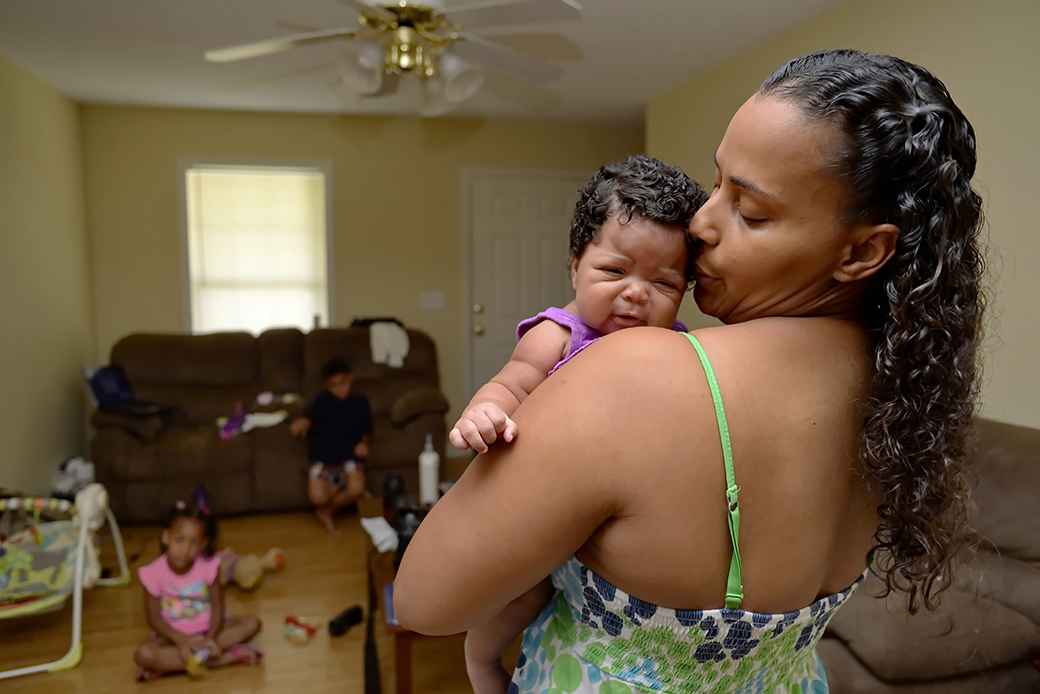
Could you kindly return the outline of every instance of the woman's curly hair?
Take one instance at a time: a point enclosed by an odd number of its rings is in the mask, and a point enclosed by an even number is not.
[[[679,169],[665,164],[658,159],[636,154],[625,161],[602,167],[585,186],[577,203],[570,231],[570,255],[572,261],[580,259],[589,245],[595,241],[600,229],[609,218],[616,215],[623,224],[636,215],[669,227],[674,227],[684,234],[688,255],[686,274],[687,284],[691,283],[696,252],[695,241],[687,230],[694,215],[707,199],[707,194],[698,184]]]
[[[886,594],[905,590],[911,614],[922,604],[932,610],[940,593],[950,584],[952,558],[968,537],[969,492],[964,469],[970,449],[968,441],[979,393],[979,354],[984,296],[981,286],[984,263],[978,238],[982,222],[981,199],[969,184],[976,168],[976,142],[973,128],[952,99],[943,83],[923,68],[893,57],[840,50],[820,52],[790,61],[766,80],[758,93],[794,102],[812,118],[832,123],[846,135],[833,163],[851,195],[845,213],[848,222],[891,223],[900,229],[895,255],[880,273],[869,295],[866,320],[873,341],[875,374],[864,414],[861,455],[869,478],[883,494],[875,540]]]

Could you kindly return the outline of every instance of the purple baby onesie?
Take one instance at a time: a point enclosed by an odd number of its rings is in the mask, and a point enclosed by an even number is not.
[[[576,355],[594,342],[603,336],[586,324],[576,315],[564,309],[552,307],[532,318],[522,321],[517,327],[517,338],[518,342],[531,328],[545,320],[550,320],[570,330],[571,334],[570,347],[568,354],[554,366],[548,375],[552,374]],[[688,332],[688,327],[679,321],[676,321],[671,329],[678,332]]]

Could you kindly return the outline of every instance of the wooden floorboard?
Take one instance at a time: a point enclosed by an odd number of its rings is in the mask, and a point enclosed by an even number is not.
[[[41,674],[0,681],[3,694],[100,694],[186,692],[233,694],[240,692],[284,692],[320,694],[364,691],[363,666],[364,625],[355,626],[344,636],[331,639],[325,629],[329,619],[353,604],[366,605],[364,537],[356,516],[338,518],[343,535],[330,537],[309,513],[248,516],[222,521],[220,541],[240,554],[263,553],[272,545],[284,548],[288,562],[286,569],[268,575],[260,587],[248,593],[232,588],[227,591],[230,613],[257,615],[265,626],[254,642],[267,656],[260,667],[233,666],[214,671],[209,679],[193,681],[181,674],[143,685],[134,682],[133,652],[149,633],[144,617],[142,592],[135,570],[159,555],[158,527],[123,528],[128,555],[137,556],[132,565],[135,581],[127,588],[95,588],[84,592],[83,627],[84,656],[77,669],[54,674]],[[71,598],[61,612],[27,618],[0,621],[0,669],[20,667],[58,658],[68,649],[71,632]],[[471,693],[465,673],[461,636],[417,641],[413,648],[413,686],[415,692]],[[376,632],[384,693],[394,694],[394,642],[377,621]],[[283,618],[291,614],[321,625],[318,636],[306,644],[295,644],[282,637]],[[112,566],[110,545],[105,547],[104,564]],[[517,648],[509,653],[514,663]]]

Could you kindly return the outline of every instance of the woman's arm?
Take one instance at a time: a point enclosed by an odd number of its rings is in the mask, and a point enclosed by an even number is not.
[[[395,611],[402,624],[421,633],[451,634],[488,622],[513,600],[547,576],[585,543],[611,517],[624,517],[632,491],[633,464],[655,445],[660,410],[675,398],[676,372],[689,365],[691,348],[684,338],[659,329],[632,329],[601,339],[536,389],[516,412],[517,422],[525,431],[511,447],[498,448],[477,459],[421,524],[404,557],[395,585]]]

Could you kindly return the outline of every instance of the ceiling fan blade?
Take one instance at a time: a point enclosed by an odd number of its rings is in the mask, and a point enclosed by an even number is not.
[[[312,43],[341,38],[354,38],[357,34],[352,30],[344,28],[338,28],[286,36],[279,38],[208,51],[205,54],[205,59],[211,62],[228,62],[263,56],[287,50]]]
[[[479,63],[487,67],[537,83],[549,82],[563,74],[564,68],[558,65],[531,58],[467,33],[460,36],[464,39],[453,44],[450,50],[459,56]]]
[[[564,96],[559,93],[538,85],[512,77],[500,72],[493,72],[488,74],[482,87],[482,91],[522,108],[531,113],[546,115],[557,112],[564,101]]]
[[[481,38],[500,46],[528,56],[537,56],[539,60],[557,62],[574,62],[581,61],[585,56],[584,51],[581,46],[568,37],[558,33],[517,33],[512,32],[501,34],[480,34]]]
[[[352,8],[356,11],[361,14],[379,18],[387,22],[396,22],[397,18],[395,15],[379,6],[373,6],[358,0],[337,0],[342,4]]]
[[[537,24],[580,20],[581,6],[573,0],[489,0],[481,3],[448,9],[444,12],[450,21],[470,30],[510,25]]]

